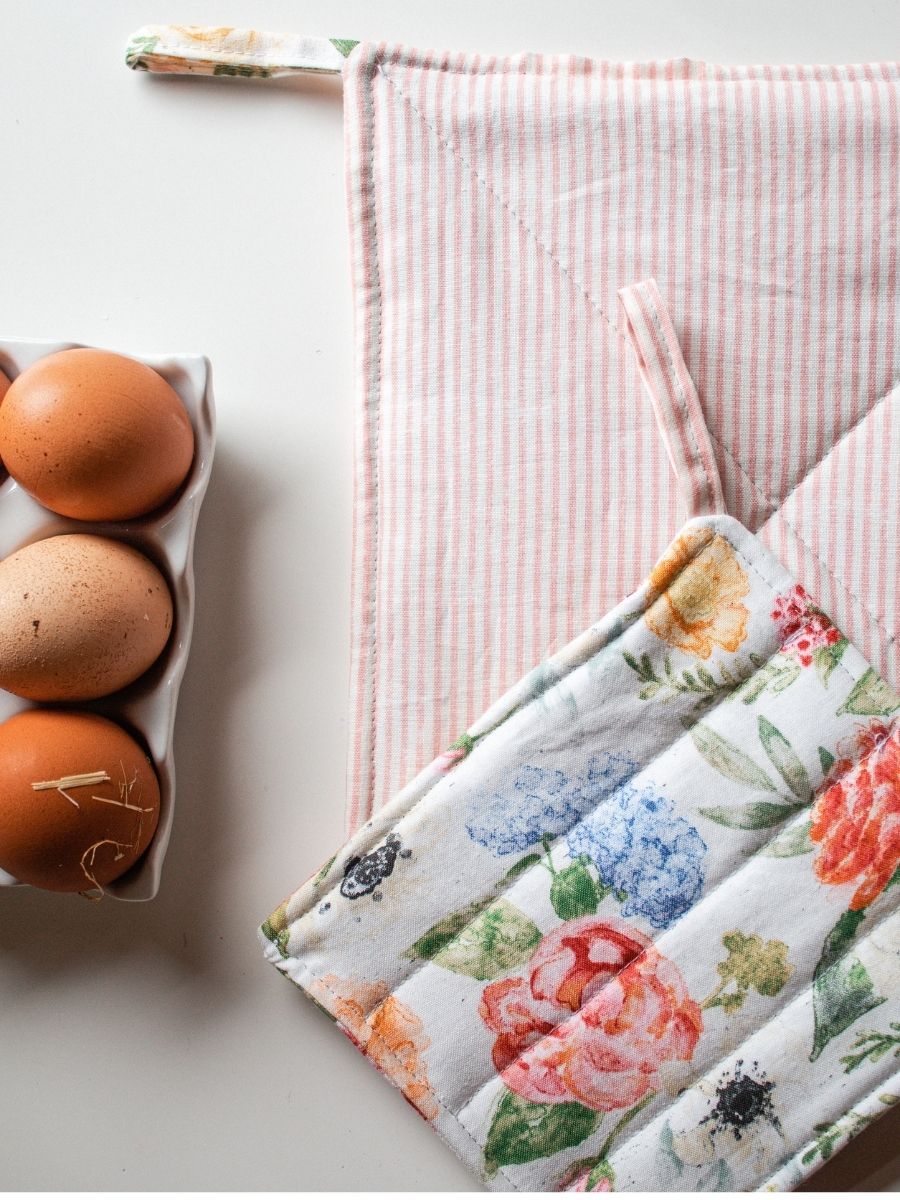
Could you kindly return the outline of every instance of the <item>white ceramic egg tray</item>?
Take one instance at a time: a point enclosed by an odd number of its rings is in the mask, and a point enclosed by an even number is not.
[[[195,456],[189,473],[179,492],[168,504],[147,516],[123,522],[81,522],[59,516],[42,507],[3,471],[0,475],[0,559],[30,543],[61,533],[80,532],[112,537],[136,547],[156,564],[169,582],[174,604],[173,631],[165,650],[149,671],[132,685],[106,698],[71,706],[97,712],[121,724],[142,742],[154,763],[160,782],[160,816],[157,831],[145,855],[125,874],[104,889],[107,896],[130,901],[150,900],[156,895],[172,827],[175,792],[173,734],[178,694],[190,647],[195,604],[193,544],[201,504],[208,483],[214,451],[215,417],[209,360],[201,356],[144,357],[132,354],[128,356],[148,365],[165,378],[181,398],[190,417],[195,437]],[[11,380],[43,356],[78,345],[35,341],[0,341],[0,368]],[[0,689],[0,721],[34,705]],[[0,870],[0,886],[22,886],[19,882]]]

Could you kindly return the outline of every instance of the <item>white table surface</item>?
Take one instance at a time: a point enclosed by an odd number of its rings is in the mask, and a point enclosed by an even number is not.
[[[3,175],[0,334],[92,343],[128,352],[200,351],[212,359],[221,439],[197,542],[198,615],[177,724],[178,811],[161,893],[151,904],[97,903],[21,889],[0,892],[0,1186],[11,1189],[476,1190],[478,1185],[425,1125],[291,987],[263,962],[254,936],[258,920],[338,846],[342,829],[348,659],[351,486],[351,322],[343,195],[341,89],[333,78],[273,82],[149,78],[125,70],[122,51],[129,32],[143,23],[226,24],[502,53],[535,49],[630,59],[684,55],[726,61],[868,61],[900,54],[900,17],[895,0],[631,0],[627,3],[527,0],[514,3],[308,0],[41,0],[19,5],[4,3],[0,122]],[[819,1188],[900,1190],[900,1114],[895,1111],[815,1179]]]

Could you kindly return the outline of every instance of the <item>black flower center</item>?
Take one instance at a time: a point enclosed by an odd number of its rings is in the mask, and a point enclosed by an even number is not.
[[[711,1112],[704,1118],[702,1123],[711,1122],[718,1131],[731,1131],[737,1140],[741,1139],[743,1131],[759,1120],[767,1120],[775,1129],[780,1131],[780,1124],[771,1099],[775,1085],[760,1072],[760,1078],[744,1072],[742,1063],[738,1062],[732,1075],[722,1079],[716,1088],[716,1102]]]

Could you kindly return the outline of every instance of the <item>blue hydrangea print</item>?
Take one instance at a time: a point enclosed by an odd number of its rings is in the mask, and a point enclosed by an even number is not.
[[[695,828],[675,814],[672,803],[649,786],[639,788],[624,786],[603,806],[589,815],[570,832],[567,841],[570,857],[586,856],[596,867],[601,883],[628,897],[622,911],[625,916],[640,915],[656,928],[665,928],[688,910],[701,894],[704,880],[703,861],[707,846]]]
[[[494,793],[487,801],[479,799],[471,805],[466,825],[470,837],[498,856],[521,852],[541,841],[546,836],[553,838],[565,834],[599,803],[611,795],[635,773],[637,764],[623,755],[605,753],[595,756],[589,763],[585,775],[574,785],[561,770],[525,766],[519,771],[508,791]]]

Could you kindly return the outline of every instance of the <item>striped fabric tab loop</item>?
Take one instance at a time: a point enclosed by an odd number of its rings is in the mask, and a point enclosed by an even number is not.
[[[900,685],[896,630],[900,581],[895,441],[900,425],[895,403],[874,407],[900,378],[897,217],[900,206],[900,63],[841,66],[733,66],[675,61],[630,64],[566,57],[445,54],[371,43],[354,50],[343,69],[356,336],[356,475],[348,825],[355,830],[442,750],[452,758],[460,735],[491,700],[638,586],[687,516],[722,508],[761,537],[889,682]],[[618,288],[652,276],[659,282],[695,391],[685,379],[685,404],[700,396],[709,434],[688,457],[703,467],[685,506],[620,315]],[[726,504],[714,487],[710,441]],[[835,457],[828,452],[859,426]]]
[[[690,516],[708,515],[726,512],[722,487],[709,433],[697,391],[686,366],[673,324],[655,280],[649,279],[618,290],[625,334],[634,351],[640,375],[652,405],[667,453]]]

